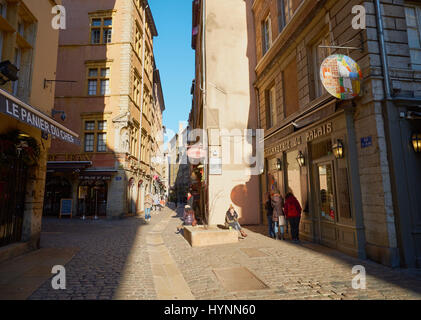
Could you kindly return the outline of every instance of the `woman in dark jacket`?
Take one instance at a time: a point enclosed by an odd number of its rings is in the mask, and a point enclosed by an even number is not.
[[[284,229],[285,221],[283,209],[282,209],[284,204],[283,199],[281,196],[279,191],[277,191],[272,195],[273,217],[272,217],[275,235],[275,239],[278,239],[278,230],[282,231],[281,232],[280,238],[284,241]]]
[[[273,208],[270,194],[269,192],[266,194],[267,198],[265,203],[265,207],[267,216],[269,232],[269,236],[272,238],[276,238],[276,235],[274,231],[273,224],[273,219],[272,221],[273,213]]]
[[[292,193],[293,192],[288,192],[285,198],[284,210],[285,216],[290,225],[291,229],[291,236],[293,241],[298,242],[299,242],[299,227],[302,209],[300,204],[296,198]]]
[[[226,213],[225,223],[226,227],[231,227],[239,232],[240,232],[241,236],[246,237],[247,237],[247,235],[242,229],[238,221],[238,215],[233,206],[231,204],[230,207],[228,211]]]

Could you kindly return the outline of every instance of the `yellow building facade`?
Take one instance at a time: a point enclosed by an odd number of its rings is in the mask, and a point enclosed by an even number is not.
[[[1,76],[0,85],[0,236],[0,261],[39,247],[46,170],[47,154],[53,136],[64,140],[67,145],[78,142],[78,135],[54,120],[51,115],[54,103],[54,85],[46,86],[47,83],[52,84],[56,77],[57,54],[59,31],[51,26],[55,16],[51,11],[61,2],[48,0],[26,1],[10,1],[0,0],[0,72]],[[17,71],[17,80],[13,82],[13,71]]]

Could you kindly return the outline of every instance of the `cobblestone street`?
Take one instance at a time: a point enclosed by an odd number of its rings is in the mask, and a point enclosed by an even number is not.
[[[236,244],[214,247],[192,248],[181,235],[176,233],[176,228],[180,221],[175,212],[167,208],[156,215],[152,215],[152,222],[146,225],[143,218],[135,217],[113,221],[103,220],[97,221],[44,219],[41,246],[45,248],[77,248],[78,251],[71,261],[66,264],[67,290],[52,290],[50,278],[32,294],[29,299],[208,299],[373,299],[421,299],[421,275],[419,271],[412,270],[390,269],[372,262],[351,258],[335,251],[309,243],[299,245],[286,241],[275,241],[265,236],[266,228],[260,227],[251,227],[246,229],[250,236]],[[247,291],[231,291],[215,276],[214,269],[245,267],[266,285],[266,289]],[[353,277],[351,270],[354,265],[364,265],[367,272],[367,290],[352,290],[351,282]]]

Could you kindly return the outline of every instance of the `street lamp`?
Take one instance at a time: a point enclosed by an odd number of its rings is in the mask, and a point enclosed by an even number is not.
[[[20,70],[8,60],[7,60],[0,63],[0,85],[4,85],[5,84],[9,81],[14,81],[18,80],[17,72]]]
[[[276,166],[278,171],[282,171],[282,160],[278,158],[277,161],[277,162]]]
[[[420,153],[421,151],[421,133],[413,133],[412,136],[412,145],[416,153]]]
[[[342,159],[344,156],[344,149],[343,142],[341,140],[337,140],[337,142],[332,146],[332,150],[334,155],[336,159]]]
[[[304,155],[300,150],[296,159],[300,167],[303,167],[305,164],[305,157]]]

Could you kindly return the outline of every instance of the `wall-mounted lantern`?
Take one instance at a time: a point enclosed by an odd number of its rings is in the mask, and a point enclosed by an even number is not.
[[[332,150],[334,155],[336,159],[342,159],[344,156],[344,149],[343,142],[341,140],[337,140],[335,144],[332,146]]]
[[[278,158],[277,161],[276,166],[278,171],[282,171],[282,160]]]
[[[305,157],[304,155],[300,150],[299,153],[296,159],[300,167],[303,167],[305,164]]]
[[[10,81],[17,81],[18,79],[17,72],[18,74],[19,69],[9,61],[8,60],[6,61],[2,61],[0,64],[0,85],[3,85]]]
[[[413,133],[412,138],[412,145],[416,153],[420,153],[421,151],[421,133]]]

